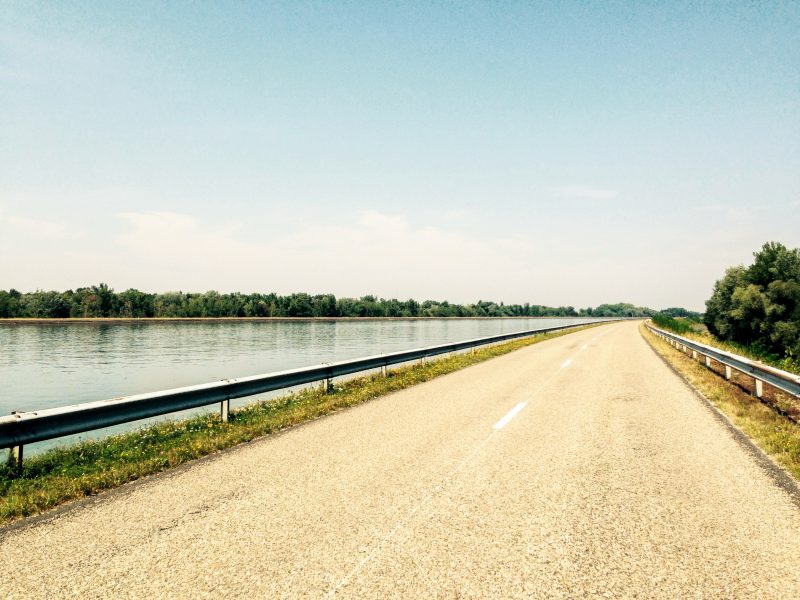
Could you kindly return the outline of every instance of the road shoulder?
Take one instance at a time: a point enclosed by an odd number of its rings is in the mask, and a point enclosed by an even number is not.
[[[748,422],[757,421],[768,427],[777,425],[784,431],[795,435],[790,437],[800,443],[800,428],[790,421],[782,417],[735,386],[727,382],[688,357],[677,352],[668,345],[640,327],[640,332],[650,348],[663,362],[692,392],[777,486],[787,493],[795,505],[800,509],[800,484],[791,471],[798,472],[800,456],[795,456],[793,447],[775,446],[775,441],[758,434],[760,428],[748,427]]]

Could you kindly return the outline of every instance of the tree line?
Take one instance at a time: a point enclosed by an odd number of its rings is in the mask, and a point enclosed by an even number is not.
[[[749,346],[756,352],[771,354],[781,358],[800,358],[800,249],[789,249],[781,243],[767,242],[759,251],[754,253],[754,263],[748,267],[741,265],[727,269],[723,278],[715,283],[712,295],[706,303],[704,322],[711,333],[719,338]]]
[[[650,316],[657,311],[627,303],[604,304],[594,308],[575,309],[571,306],[551,307],[534,304],[507,304],[481,300],[472,304],[460,304],[431,300],[426,301],[385,299],[369,295],[358,298],[338,298],[332,294],[313,295],[302,293],[279,295],[274,293],[264,294],[221,293],[213,291],[202,293],[169,292],[157,294],[131,289],[117,293],[105,283],[93,286],[64,291],[38,291],[23,293],[16,290],[0,290],[0,318],[87,318],[110,317],[114,318],[225,317],[483,317],[505,317]]]

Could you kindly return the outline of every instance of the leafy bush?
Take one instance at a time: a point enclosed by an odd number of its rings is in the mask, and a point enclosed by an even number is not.
[[[722,279],[716,282],[712,296],[706,303],[705,323],[711,333],[720,339],[750,346],[760,352],[773,354],[791,359],[800,355],[800,249],[788,249],[780,243],[770,242],[765,244],[759,252],[754,253],[755,261],[750,267],[738,266],[729,268]]]
[[[675,318],[663,312],[655,315],[652,318],[653,323],[658,327],[670,330],[679,335],[689,333],[693,331],[692,323],[688,320]]]

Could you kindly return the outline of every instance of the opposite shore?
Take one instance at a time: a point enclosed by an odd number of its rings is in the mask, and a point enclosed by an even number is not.
[[[39,318],[35,317],[21,318],[0,318],[0,325],[35,325],[50,324],[54,325],[71,324],[143,324],[147,323],[158,324],[180,323],[239,322],[324,322],[411,321],[444,320],[460,321],[471,320],[552,319],[576,319],[607,318],[609,317],[577,316],[451,316],[445,317],[417,316],[415,317],[143,317],[139,318],[121,317],[55,318]]]

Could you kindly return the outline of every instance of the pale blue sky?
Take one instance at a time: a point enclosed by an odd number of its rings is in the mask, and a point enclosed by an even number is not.
[[[681,305],[699,309],[725,267],[745,261],[767,239],[800,247],[800,2],[729,3],[151,3],[41,3],[0,1],[0,287],[63,289],[105,281],[116,288],[325,292],[474,301],[482,299],[582,306],[623,300],[658,307]]]

